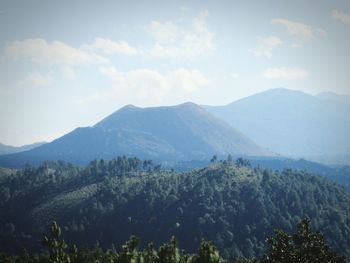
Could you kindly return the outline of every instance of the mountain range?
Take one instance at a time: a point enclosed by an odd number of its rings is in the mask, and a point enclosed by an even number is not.
[[[347,137],[350,133],[350,97],[331,93],[321,93],[315,96],[298,91],[279,88],[266,91],[247,97],[223,106],[200,106],[190,102],[174,106],[169,106],[142,108],[131,105],[127,105],[90,127],[81,127],[49,143],[32,148],[27,146],[22,148],[0,147],[0,153],[13,153],[0,156],[0,166],[9,167],[18,167],[28,163],[37,165],[46,160],[63,160],[78,164],[85,164],[91,160],[98,158],[111,159],[118,155],[137,156],[144,159],[151,159],[161,161],[206,160],[215,154],[219,156],[226,156],[230,154],[236,156],[283,157],[302,158],[328,164],[350,164],[350,141]]]
[[[274,154],[261,147],[226,123],[209,113],[201,107],[193,103],[186,103],[175,106],[163,107],[140,108],[130,105],[125,106],[91,127],[78,128],[71,132],[49,143],[25,152],[2,156],[0,158],[0,166],[11,167],[23,166],[25,163],[38,164],[46,160],[64,160],[79,164],[85,164],[91,160],[98,158],[111,159],[118,155],[137,156],[141,158],[148,158],[156,160],[176,160],[209,158],[215,154],[222,155],[265,156]]]
[[[315,96],[298,91],[279,88],[270,90],[247,97],[223,106],[202,106],[207,110],[231,125],[260,145],[267,148],[271,151],[279,154],[283,156],[303,158],[309,159],[326,163],[350,163],[350,142],[349,138],[350,130],[350,97],[339,95],[332,93],[322,93]]]

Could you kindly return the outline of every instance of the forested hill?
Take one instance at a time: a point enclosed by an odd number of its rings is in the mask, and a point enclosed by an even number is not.
[[[24,247],[35,249],[39,247],[38,241],[51,222],[56,219],[62,227],[63,234],[67,242],[82,245],[93,245],[97,239],[102,247],[110,247],[113,242],[118,247],[133,234],[140,237],[143,245],[152,240],[158,245],[168,240],[174,234],[183,248],[191,252],[197,249],[202,238],[211,239],[219,249],[223,258],[260,257],[265,249],[265,238],[273,233],[273,229],[278,228],[291,232],[304,216],[310,217],[314,228],[324,233],[328,243],[341,254],[350,257],[350,196],[342,188],[322,177],[304,172],[289,170],[281,172],[250,168],[245,161],[214,163],[203,169],[185,173],[163,170],[149,161],[143,162],[135,158],[120,158],[110,161],[94,161],[82,169],[66,163],[47,163],[37,168],[28,167],[13,174],[6,173],[0,176],[0,232],[0,246],[5,252],[18,251]]]

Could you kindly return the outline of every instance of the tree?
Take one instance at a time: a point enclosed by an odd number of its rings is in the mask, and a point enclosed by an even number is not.
[[[169,243],[167,244],[162,245],[159,249],[158,255],[159,259],[159,263],[179,263],[181,258],[178,247],[177,246],[177,241],[175,237],[173,235]]]
[[[219,252],[215,246],[209,241],[205,241],[203,240],[200,245],[199,252],[198,256],[195,262],[202,263],[218,263],[223,262],[222,258],[220,257]]]
[[[239,167],[251,167],[250,161],[246,159],[244,159],[240,157],[240,159],[239,157],[236,161],[236,166]]]
[[[139,254],[137,251],[138,243],[139,245],[139,240],[137,237],[133,236],[132,235],[125,245],[122,246],[122,251],[120,255],[120,261],[121,263],[136,262],[137,258],[138,258]]]
[[[211,163],[215,163],[217,160],[217,155],[213,155],[212,159],[210,161]]]
[[[60,238],[61,234],[61,229],[55,221],[52,223],[51,230],[51,234],[49,238],[45,236],[42,242],[43,246],[48,248],[49,250],[49,259],[51,263],[60,263],[71,262],[70,258],[66,251],[67,246],[64,240]]]
[[[299,224],[297,232],[291,236],[282,230],[275,230],[275,236],[267,239],[267,243],[269,244],[269,254],[264,257],[261,263],[285,263],[289,262],[304,263],[318,262],[319,263],[345,263],[345,257],[337,255],[325,242],[323,235],[318,232],[311,232],[310,221],[308,218],[304,218]]]

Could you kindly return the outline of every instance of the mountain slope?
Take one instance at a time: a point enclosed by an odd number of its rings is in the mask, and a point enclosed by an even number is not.
[[[302,92],[283,89],[273,89],[245,98],[224,106],[204,106],[207,110],[230,124],[251,138],[260,145],[267,147],[272,151],[283,155],[309,158],[317,160],[320,160],[321,156],[331,158],[329,162],[336,161],[331,157],[340,156],[350,156],[350,140],[347,138],[350,133],[350,109],[348,104],[329,99],[325,100],[324,95],[320,97],[312,96]]]
[[[331,92],[323,92],[318,94],[317,93],[316,97],[325,101],[327,101],[339,103],[343,105],[345,104],[349,106],[350,106],[350,95],[341,95]]]
[[[101,121],[92,127],[79,128],[52,142],[27,152],[0,157],[0,166],[15,166],[22,165],[27,162],[37,164],[45,160],[64,160],[76,163],[83,164],[95,158],[104,158],[109,159],[119,155],[125,155],[162,160],[191,159],[208,158],[214,154],[225,155],[229,154],[237,155],[261,156],[271,154],[257,145],[252,141],[226,123],[215,117],[194,103],[186,103],[177,106],[167,107],[140,108],[130,105],[124,107]]]
[[[33,149],[42,145],[46,143],[47,142],[38,142],[32,144],[20,146],[18,147],[7,145],[0,143],[0,155],[2,155],[14,153],[21,152]]]

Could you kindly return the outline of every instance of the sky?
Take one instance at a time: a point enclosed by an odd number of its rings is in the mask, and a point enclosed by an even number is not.
[[[302,91],[311,94],[330,91],[340,94],[350,94],[350,4],[349,0],[237,1],[104,1],[0,0],[0,143],[18,146],[40,141],[50,141],[78,127],[91,126],[128,103],[142,107],[178,104],[189,101],[200,104],[223,105],[244,97],[270,89],[280,87]]]

